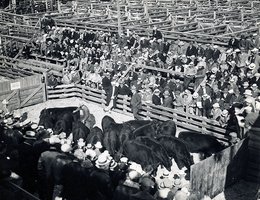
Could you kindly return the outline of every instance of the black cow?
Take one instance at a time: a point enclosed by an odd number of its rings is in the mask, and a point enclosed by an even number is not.
[[[109,116],[104,116],[102,120],[102,127],[104,135],[104,138],[103,142],[104,146],[109,152],[113,157],[117,151],[118,152],[121,146],[124,142],[128,140],[129,136],[135,129],[144,124],[150,123],[150,121],[140,120],[141,121],[136,120],[132,120],[121,124],[114,121],[114,119]]]
[[[162,122],[160,126],[159,125],[158,133],[156,134],[162,135],[166,135],[175,136],[176,132],[176,128],[177,130],[175,122],[171,120],[167,120],[167,121]]]
[[[86,141],[88,136],[90,132],[90,130],[80,121],[75,121],[77,122],[73,122],[72,130],[73,138],[73,143],[76,144],[77,144],[78,139],[82,138],[82,140],[83,138],[85,142]]]
[[[161,162],[161,159],[154,153],[153,153],[152,149],[141,143],[137,141],[131,140],[130,141],[126,141],[121,148],[122,148],[121,151],[123,155],[127,157],[130,161],[133,161],[141,165],[144,170],[149,169],[151,166],[153,170],[157,169]]]
[[[174,158],[175,161],[180,170],[182,168],[185,166],[188,169],[190,169],[190,167],[193,163],[189,152],[184,142],[176,137],[164,135],[156,138],[159,143],[164,147],[170,157]]]
[[[79,112],[74,113],[74,111],[78,108],[76,107],[64,107],[60,108],[53,108],[43,109],[40,114],[39,126],[40,125],[41,125],[45,127],[47,130],[47,128],[51,128],[54,129],[55,134],[59,134],[61,132],[66,132],[67,134],[71,132],[72,128],[72,124],[74,121],[78,121],[80,117]]]
[[[226,147],[218,141],[214,136],[202,134],[197,132],[188,131],[184,131],[179,133],[179,139],[183,140],[185,143],[190,153],[202,153],[207,157],[211,156],[211,155],[220,151],[224,149]]]
[[[151,138],[155,138],[157,135],[158,126],[157,123],[150,123],[152,124],[148,124],[136,129],[133,133],[130,134],[130,139],[133,139],[137,137],[147,136]]]
[[[93,145],[97,143],[98,141],[102,143],[103,143],[103,137],[104,139],[103,131],[99,128],[95,126],[95,127],[92,128],[89,135],[87,137],[87,143],[89,143]]]
[[[159,142],[154,139],[151,138],[146,136],[147,137],[137,137],[135,140],[151,148],[153,152],[154,153],[158,156],[157,157],[161,159],[161,163],[164,167],[170,171],[172,163],[170,157],[169,157],[167,152]]]

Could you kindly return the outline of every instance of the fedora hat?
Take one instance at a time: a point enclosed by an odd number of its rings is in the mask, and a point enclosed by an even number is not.
[[[220,107],[219,103],[215,103],[211,106],[213,106],[213,108],[219,108]]]
[[[252,91],[248,89],[246,89],[244,93],[244,95],[247,95],[252,96]]]
[[[228,110],[223,110],[221,115],[223,116],[227,116],[229,114]]]
[[[110,162],[109,169],[112,171],[116,168],[118,164],[117,165],[117,161],[116,163],[114,159],[113,158]]]
[[[35,130],[36,128],[37,130],[38,126],[36,123],[32,123],[34,124],[31,124],[31,129]]]
[[[95,145],[94,143],[95,148],[101,149],[103,147],[100,141],[98,141]]]
[[[110,163],[107,157],[108,156],[106,156],[102,154],[101,153],[98,157],[98,158],[95,163],[96,167],[102,169],[108,169],[109,167],[109,163]]]
[[[251,70],[255,69],[256,65],[253,63],[252,63],[248,65],[248,68]]]

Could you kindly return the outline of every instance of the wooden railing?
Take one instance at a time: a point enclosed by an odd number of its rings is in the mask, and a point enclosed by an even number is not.
[[[163,121],[169,120],[173,120],[177,125],[182,128],[196,131],[215,136],[215,137],[224,142],[227,142],[228,139],[225,135],[226,129],[221,127],[216,121],[208,119],[181,111],[161,106],[157,106],[152,104],[143,104],[139,115],[147,119],[155,119]],[[68,85],[60,85],[54,88],[48,86],[47,93],[47,99],[60,99],[74,97],[80,98],[83,100],[97,104],[105,108],[105,102],[106,96],[103,90],[94,89],[83,85],[75,84]],[[118,95],[116,102],[116,107],[114,110],[117,112],[132,116],[130,104],[130,97]]]

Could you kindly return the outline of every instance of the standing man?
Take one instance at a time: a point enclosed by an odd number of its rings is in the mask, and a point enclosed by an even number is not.
[[[136,120],[140,120],[142,119],[139,115],[138,117],[138,113],[142,107],[141,97],[137,90],[135,86],[134,85],[131,89],[132,95],[130,103],[134,117]]]

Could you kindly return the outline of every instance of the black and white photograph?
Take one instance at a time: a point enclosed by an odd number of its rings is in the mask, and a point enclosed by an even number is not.
[[[0,200],[260,200],[260,0],[0,0]]]

